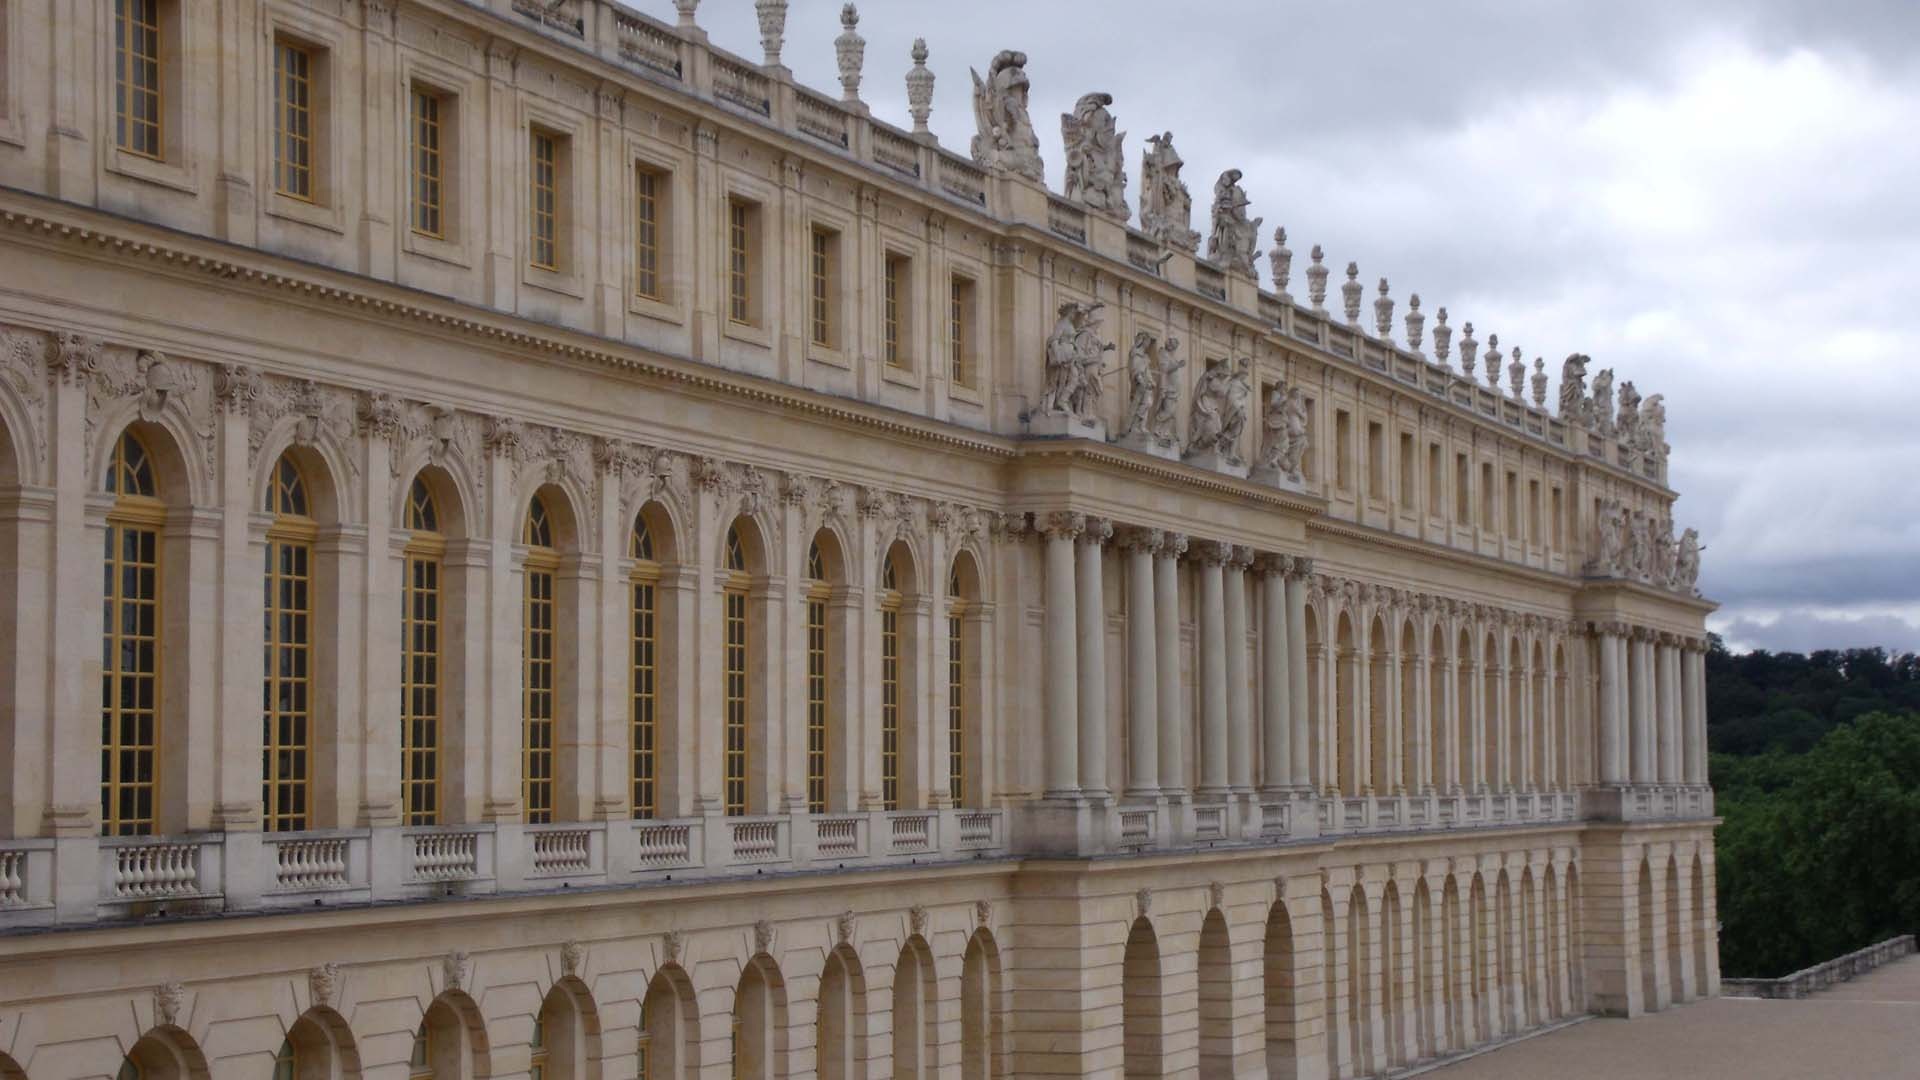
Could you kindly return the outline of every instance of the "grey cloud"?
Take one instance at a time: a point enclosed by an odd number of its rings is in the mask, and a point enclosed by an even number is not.
[[[1759,649],[1808,653],[1816,650],[1879,646],[1893,652],[1920,652],[1920,626],[1892,616],[1827,617],[1800,611],[1784,613],[1770,622],[1753,618],[1735,618],[1717,631],[1736,650]]]

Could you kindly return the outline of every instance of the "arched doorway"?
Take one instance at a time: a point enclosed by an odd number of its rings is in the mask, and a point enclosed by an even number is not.
[[[1234,1077],[1233,1031],[1234,995],[1231,948],[1226,922],[1220,911],[1216,908],[1208,912],[1203,922],[1198,949],[1198,987],[1200,1058],[1200,1076],[1205,1080]]]
[[[1156,934],[1147,918],[1141,915],[1132,924],[1123,953],[1123,1067],[1126,1080],[1147,1080],[1162,1076],[1163,1033],[1160,960]]]

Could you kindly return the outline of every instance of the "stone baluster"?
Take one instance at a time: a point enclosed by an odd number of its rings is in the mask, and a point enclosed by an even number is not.
[[[1107,623],[1104,598],[1103,548],[1113,535],[1113,525],[1105,519],[1089,518],[1078,542],[1076,562],[1078,605],[1077,642],[1079,751],[1080,785],[1084,797],[1103,799],[1111,797],[1107,781],[1107,734],[1109,721],[1106,674],[1106,637]]]
[[[1157,632],[1154,572],[1154,555],[1166,540],[1162,531],[1130,527],[1119,536],[1119,545],[1125,554],[1126,574],[1127,652],[1127,711],[1128,751],[1125,793],[1128,798],[1147,799],[1157,795],[1159,786],[1158,723],[1159,716],[1158,661],[1159,636]]]
[[[1049,799],[1070,799],[1078,796],[1079,783],[1077,727],[1079,711],[1075,562],[1075,547],[1086,523],[1083,514],[1062,512],[1049,515],[1042,521],[1045,567],[1044,661],[1045,701],[1045,791]]]

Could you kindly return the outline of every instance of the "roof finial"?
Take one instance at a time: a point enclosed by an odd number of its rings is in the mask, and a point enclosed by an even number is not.
[[[915,135],[932,137],[928,124],[933,96],[935,76],[927,67],[928,49],[924,38],[916,38],[910,52],[915,65],[906,76],[909,111],[913,121]]]
[[[1360,313],[1363,287],[1359,281],[1357,262],[1350,261],[1346,270],[1347,281],[1342,285],[1343,297],[1346,319],[1350,326],[1357,326]]]
[[[1475,374],[1475,363],[1479,344],[1475,338],[1473,324],[1469,321],[1464,326],[1460,342],[1461,366],[1464,376],[1471,382]]]
[[[1497,334],[1490,334],[1487,341],[1487,350],[1484,356],[1483,360],[1486,382],[1497,393],[1499,389],[1499,380],[1501,353]]]
[[[678,28],[685,30],[696,29],[695,13],[700,0],[673,0],[678,16]]]
[[[836,55],[840,81],[843,87],[843,100],[847,102],[858,102],[866,40],[857,32],[859,17],[855,3],[845,3],[841,15],[842,32],[835,40]]]
[[[755,7],[764,54],[763,66],[781,67],[781,53],[784,42],[784,31],[789,0],[755,0]]]
[[[1274,247],[1268,252],[1274,287],[1283,301],[1291,299],[1288,290],[1293,252],[1287,247],[1286,229],[1282,226],[1276,228],[1274,235]]]
[[[1526,367],[1520,347],[1516,346],[1511,351],[1511,360],[1508,366],[1509,382],[1513,398],[1518,402],[1524,402]]]
[[[1536,356],[1532,378],[1532,396],[1535,409],[1544,409],[1548,386],[1548,378],[1545,368],[1544,357]]]
[[[1323,250],[1319,244],[1315,244],[1310,251],[1311,264],[1306,273],[1309,285],[1309,296],[1313,311],[1318,314],[1326,314],[1325,302],[1327,293],[1329,270],[1323,263]]]
[[[1413,293],[1409,299],[1408,311],[1405,317],[1406,337],[1410,349],[1417,354],[1421,354],[1425,317],[1420,310],[1420,299],[1418,293]]]
[[[1374,302],[1375,320],[1378,338],[1391,344],[1392,318],[1394,304],[1389,295],[1389,284],[1387,278],[1381,277],[1378,286],[1378,296]]]

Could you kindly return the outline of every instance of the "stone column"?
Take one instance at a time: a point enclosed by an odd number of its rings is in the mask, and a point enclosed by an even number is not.
[[[1630,776],[1631,782],[1637,784],[1650,783],[1654,775],[1649,711],[1651,702],[1650,684],[1652,675],[1650,669],[1650,650],[1636,627],[1626,643],[1627,663],[1627,688]]]
[[[1250,794],[1253,788],[1253,716],[1248,665],[1246,593],[1246,571],[1253,557],[1249,549],[1235,546],[1223,571],[1224,601],[1226,705],[1228,717],[1229,783],[1236,796]]]
[[[1658,778],[1663,785],[1680,783],[1680,742],[1683,732],[1680,708],[1679,671],[1679,649],[1669,636],[1663,634],[1657,645],[1657,706],[1656,715]]]
[[[1306,631],[1307,580],[1313,572],[1313,560],[1296,556],[1291,559],[1285,582],[1289,733],[1291,745],[1291,786],[1298,790],[1307,790],[1311,787],[1310,715]]]
[[[1105,519],[1088,518],[1076,550],[1076,572],[1078,603],[1077,632],[1079,780],[1083,797],[1109,799],[1107,749],[1109,718],[1107,706],[1106,657],[1107,622],[1104,595],[1104,546],[1113,534],[1113,525]]]
[[[1705,702],[1705,649],[1697,643],[1689,643],[1682,656],[1684,752],[1683,781],[1691,786],[1707,782],[1707,756]]]
[[[1199,619],[1199,681],[1201,717],[1200,776],[1198,793],[1216,800],[1224,797],[1228,789],[1228,710],[1226,696],[1225,632],[1223,567],[1232,552],[1229,546],[1215,540],[1196,544],[1200,604]]]
[[[1125,793],[1129,798],[1148,799],[1158,794],[1159,740],[1158,640],[1155,608],[1154,553],[1164,542],[1164,534],[1158,530],[1131,528],[1122,533],[1118,542],[1125,553],[1127,581],[1126,606],[1128,624],[1127,649],[1127,772]]]
[[[1595,624],[1593,628],[1599,648],[1599,715],[1596,720],[1599,731],[1599,746],[1598,779],[1602,784],[1619,785],[1628,779],[1623,758],[1622,643],[1614,624]]]
[[[1292,783],[1292,736],[1289,719],[1290,699],[1288,617],[1284,563],[1281,557],[1265,556],[1254,567],[1260,583],[1260,624],[1259,631],[1261,675],[1261,791],[1269,796],[1283,790]]]
[[[1079,697],[1075,570],[1075,544],[1086,523],[1083,515],[1075,513],[1053,513],[1043,521],[1045,580],[1044,645],[1043,677],[1045,681],[1045,794],[1050,799],[1077,798],[1079,786],[1077,730]]]
[[[1182,534],[1167,533],[1155,555],[1155,621],[1157,669],[1160,793],[1178,799],[1184,797],[1188,790],[1184,748],[1184,719],[1180,648],[1179,559],[1188,548],[1188,538]]]

